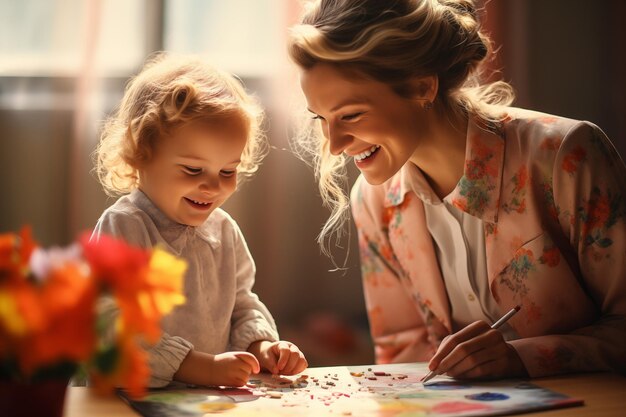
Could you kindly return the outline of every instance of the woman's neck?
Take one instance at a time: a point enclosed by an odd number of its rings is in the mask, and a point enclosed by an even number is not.
[[[422,139],[422,143],[410,159],[422,172],[437,196],[442,199],[453,191],[464,172],[467,129],[468,120],[466,114],[456,115],[449,114],[443,115],[433,112],[429,119],[429,130]]]

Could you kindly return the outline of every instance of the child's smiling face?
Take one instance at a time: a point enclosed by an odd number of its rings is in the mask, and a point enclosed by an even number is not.
[[[190,226],[200,226],[214,209],[221,206],[236,190],[237,180],[237,170],[247,139],[247,127],[239,117],[231,116],[210,122],[193,122],[175,129],[172,134],[158,139],[153,151],[150,161],[139,167],[139,187],[161,211],[173,221]]]

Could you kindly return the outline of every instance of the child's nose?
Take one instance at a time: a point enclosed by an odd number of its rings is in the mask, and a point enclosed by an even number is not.
[[[200,184],[200,189],[204,191],[210,191],[219,190],[220,185],[219,178],[217,178],[213,176],[205,176]]]

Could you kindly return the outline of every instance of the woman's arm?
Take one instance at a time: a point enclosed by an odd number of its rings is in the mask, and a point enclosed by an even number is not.
[[[357,228],[364,294],[371,334],[375,347],[376,363],[427,361],[431,357],[435,348],[428,340],[428,332],[417,304],[406,284],[401,266],[393,261],[393,252],[383,230],[382,204],[360,176],[352,190],[351,201],[353,216]]]
[[[534,377],[569,372],[611,370],[626,373],[626,170],[622,161],[609,141],[600,129],[588,123],[579,123],[567,134],[558,151],[552,175],[555,208],[558,219],[566,239],[575,250],[582,277],[580,284],[597,307],[599,318],[592,324],[563,335],[551,335],[521,339],[511,342],[522,359],[530,375]]]

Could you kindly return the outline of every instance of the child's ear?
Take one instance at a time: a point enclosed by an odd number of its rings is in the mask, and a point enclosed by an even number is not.
[[[410,80],[412,95],[413,99],[421,101],[434,102],[438,92],[438,75],[431,75],[427,76],[414,77]]]

